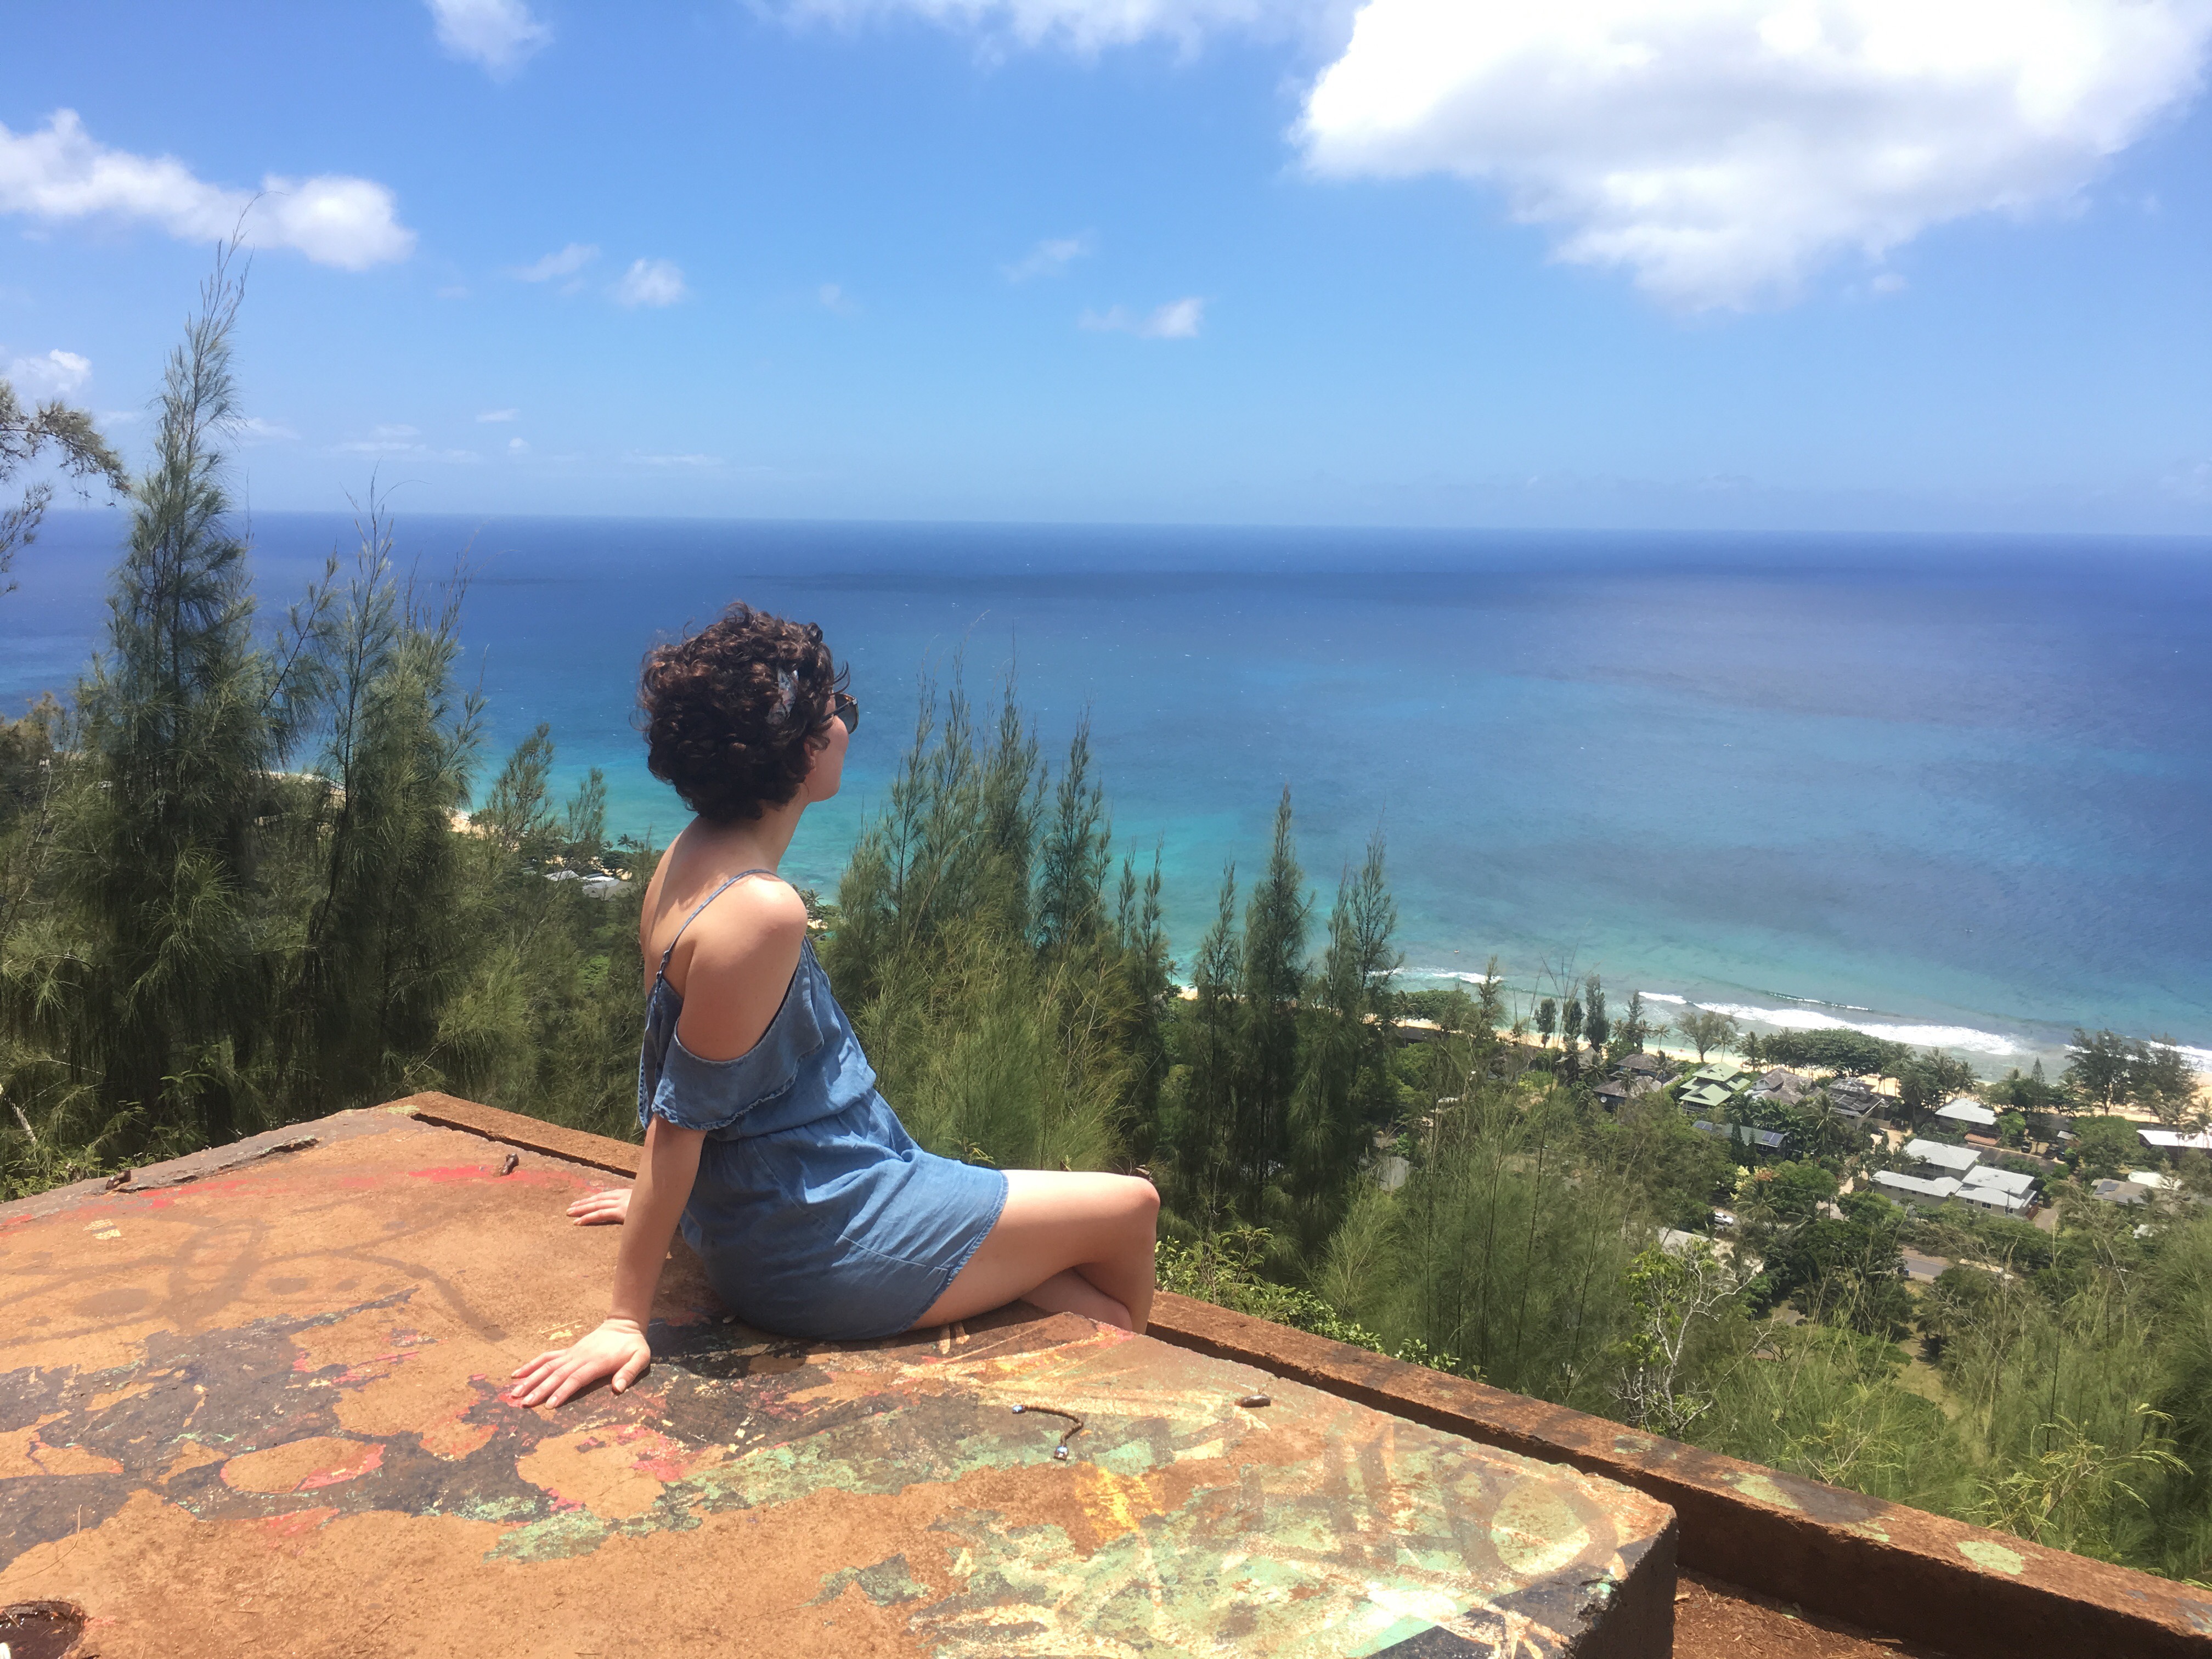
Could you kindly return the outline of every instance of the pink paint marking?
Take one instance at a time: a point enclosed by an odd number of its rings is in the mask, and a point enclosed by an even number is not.
[[[308,1491],[337,1484],[360,1477],[380,1467],[386,1449],[383,1443],[371,1443],[367,1450],[367,1455],[354,1463],[309,1475],[298,1483],[295,1491]]]
[[[276,1538],[298,1537],[315,1529],[337,1516],[338,1510],[334,1507],[325,1506],[269,1518],[258,1523],[268,1534]]]

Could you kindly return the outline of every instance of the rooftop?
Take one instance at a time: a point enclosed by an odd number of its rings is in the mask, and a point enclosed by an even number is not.
[[[2147,1656],[2212,1653],[2212,1600],[2195,1590],[1754,1466],[1170,1295],[1143,1338],[1024,1309],[880,1344],[794,1344],[728,1322],[679,1243],[656,1310],[655,1369],[626,1395],[590,1395],[559,1413],[521,1412],[498,1398],[507,1371],[597,1316],[617,1235],[563,1224],[568,1196],[635,1168],[635,1149],[434,1095],[343,1115],[142,1172],[0,1207],[14,1370],[0,1373],[0,1602],[65,1599],[93,1619],[104,1659],[205,1650],[520,1655],[732,1650],[986,1656],[1215,1651],[1553,1659],[1864,1659],[1900,1652],[1976,1659],[2040,1647]]]
[[[1954,1196],[1960,1191],[1961,1183],[1955,1178],[1948,1176],[1925,1178],[1885,1170],[1875,1172],[1870,1177],[1870,1183],[1876,1187],[1920,1197],[1943,1200]]]
[[[1786,1133],[1744,1125],[1724,1125],[1698,1119],[1692,1125],[1696,1130],[1715,1137],[1739,1140],[1768,1150],[1778,1150],[1786,1146],[1788,1139]]]
[[[2023,1195],[2033,1189],[2037,1183],[2035,1176],[2027,1173],[1977,1164],[1968,1170],[1962,1179],[1963,1186],[1985,1188],[2000,1190],[2014,1195]]]
[[[1956,1122],[1969,1123],[1987,1127],[1996,1125],[1997,1114],[1972,1097],[1958,1097],[1934,1113],[1936,1117]]]
[[[1907,1142],[1903,1150],[1905,1156],[1941,1169],[1962,1172],[1974,1166],[1981,1156],[1978,1150],[1915,1137]]]
[[[2145,1146],[2162,1149],[2212,1151],[2212,1131],[2202,1131],[2186,1133],[2176,1131],[2144,1127],[2137,1131]]]

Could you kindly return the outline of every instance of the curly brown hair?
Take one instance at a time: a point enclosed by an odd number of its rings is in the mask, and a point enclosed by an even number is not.
[[[673,786],[689,808],[717,823],[749,820],[791,800],[808,776],[814,756],[826,743],[830,696],[845,684],[815,623],[795,623],[739,603],[701,631],[647,652],[638,692],[652,773]]]

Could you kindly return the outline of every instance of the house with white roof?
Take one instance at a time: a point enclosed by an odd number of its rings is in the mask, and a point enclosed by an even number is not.
[[[2202,1131],[2188,1133],[2170,1130],[2145,1127],[2137,1130],[2141,1139],[2148,1147],[2163,1150],[2184,1150],[2212,1151],[2212,1132]]]
[[[1875,1171],[1869,1178],[1872,1188],[1900,1202],[1932,1207],[1942,1204],[1957,1194],[1960,1183],[1953,1176],[1930,1178],[1909,1176],[1893,1171]]]
[[[1962,1176],[1978,1163],[1981,1155],[1979,1150],[1917,1138],[1908,1141],[1903,1150],[1906,1157],[1929,1167],[1934,1176]]]
[[[2000,1214],[2021,1218],[2035,1206],[2036,1177],[2027,1173],[1983,1166],[1970,1170],[1962,1179],[1956,1196],[1960,1200]]]
[[[1877,1171],[1869,1178],[1872,1188],[1901,1202],[1933,1208],[1954,1199],[2001,1215],[2022,1218],[2035,1207],[2035,1177],[2022,1173],[1983,1167],[1968,1168],[1963,1176],[1905,1175],[1892,1171]]]
[[[1934,1114],[1936,1117],[1955,1123],[1986,1128],[1995,1127],[1998,1115],[1974,1097],[1961,1096],[1954,1098]]]

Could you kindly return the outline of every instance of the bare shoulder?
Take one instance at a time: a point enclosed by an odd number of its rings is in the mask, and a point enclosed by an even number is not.
[[[726,1049],[745,1048],[773,1015],[798,964],[808,921],[804,902],[793,889],[779,880],[758,878],[741,881],[715,899],[687,929],[670,971],[671,981],[685,1000],[684,1027],[711,1026],[714,1046]]]
[[[719,956],[727,951],[746,956],[763,948],[778,949],[787,944],[793,951],[805,933],[807,915],[804,900],[793,887],[779,878],[761,877],[739,881],[705,912],[694,931],[700,931],[699,949]]]

